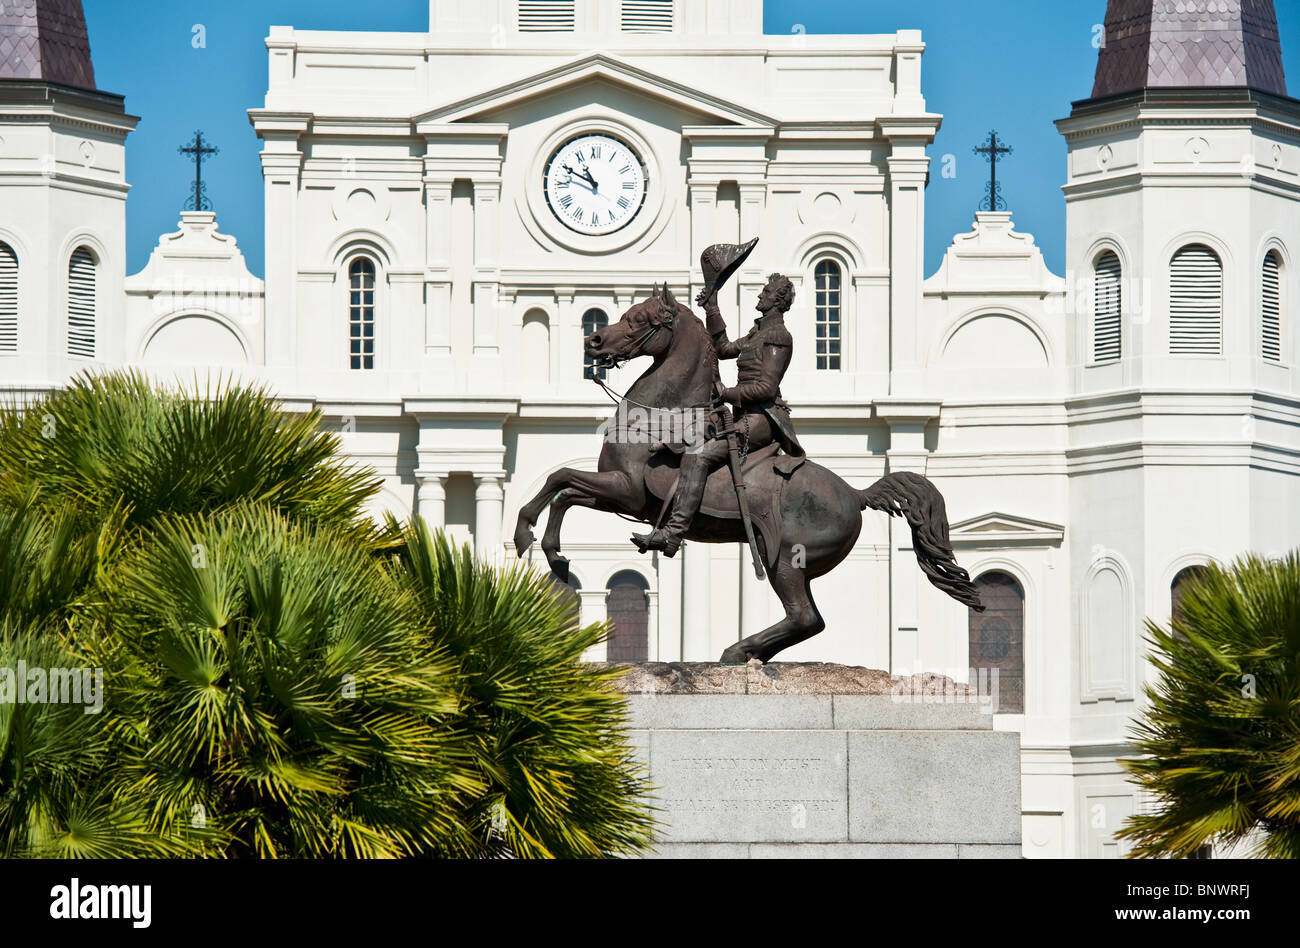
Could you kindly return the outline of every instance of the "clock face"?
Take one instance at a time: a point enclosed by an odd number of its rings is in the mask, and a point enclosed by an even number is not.
[[[613,233],[630,223],[640,211],[647,194],[647,175],[644,165],[635,151],[621,140],[605,134],[586,134],[571,139],[558,149],[547,164],[544,175],[544,185],[547,204],[558,219],[574,232],[596,236]]]

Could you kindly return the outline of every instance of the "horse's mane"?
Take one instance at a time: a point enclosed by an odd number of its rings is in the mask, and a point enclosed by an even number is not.
[[[718,360],[704,321],[691,308],[679,302],[676,307],[677,315],[677,326],[682,327],[690,326],[689,332],[698,339],[698,344],[702,352],[712,365],[712,374],[715,379],[719,378]]]

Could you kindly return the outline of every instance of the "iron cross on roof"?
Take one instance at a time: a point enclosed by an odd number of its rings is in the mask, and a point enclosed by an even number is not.
[[[193,143],[178,148],[178,153],[191,157],[195,164],[195,179],[193,193],[186,201],[184,209],[198,211],[211,210],[212,206],[206,195],[206,189],[201,176],[201,168],[204,157],[216,155],[220,152],[218,147],[205,144],[201,131],[196,131]]]
[[[983,155],[991,164],[991,178],[987,190],[985,199],[978,210],[998,211],[1005,209],[1007,203],[1001,198],[1000,187],[997,181],[996,168],[1000,156],[1013,154],[1013,147],[1000,145],[996,130],[992,130],[984,146],[972,149],[975,153]]]

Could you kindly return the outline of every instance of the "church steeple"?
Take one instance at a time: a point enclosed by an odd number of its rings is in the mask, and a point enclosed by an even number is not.
[[[96,88],[87,29],[81,0],[4,0],[0,13],[0,79],[42,81],[87,89]]]
[[[1099,54],[1093,99],[1153,88],[1237,87],[1283,96],[1287,95],[1274,0],[1109,0],[1105,22],[1105,42]]]

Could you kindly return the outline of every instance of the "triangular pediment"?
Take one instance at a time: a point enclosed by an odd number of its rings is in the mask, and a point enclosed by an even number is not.
[[[1061,543],[1065,534],[1063,525],[1021,517],[999,512],[992,512],[954,524],[950,528],[950,539],[953,545],[990,546],[1005,544],[1019,544],[1052,545]]]
[[[439,125],[492,122],[499,113],[533,99],[586,83],[605,82],[662,100],[699,115],[702,124],[733,125],[748,128],[775,127],[775,120],[731,101],[720,99],[701,90],[663,78],[601,53],[581,57],[529,77],[498,86],[434,109],[415,118],[419,124]]]

